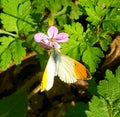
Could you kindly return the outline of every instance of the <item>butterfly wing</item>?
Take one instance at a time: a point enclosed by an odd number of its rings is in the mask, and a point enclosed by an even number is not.
[[[56,74],[55,68],[56,64],[55,66],[55,62],[52,55],[51,55],[48,61],[47,65],[43,74],[43,76],[41,84],[41,91],[48,90],[51,88],[52,88],[54,80],[55,72]]]
[[[77,79],[87,80],[90,76],[90,74],[86,68],[82,64],[75,60],[67,56],[63,55],[59,53],[59,56],[56,64],[57,68],[57,73],[60,79],[65,82],[68,83],[73,83],[77,81]]]

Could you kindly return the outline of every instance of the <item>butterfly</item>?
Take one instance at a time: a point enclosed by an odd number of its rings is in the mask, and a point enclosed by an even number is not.
[[[41,83],[41,91],[48,90],[49,90],[53,87],[54,79],[55,76],[58,76],[60,79],[61,80],[66,83],[73,83],[77,81],[79,79],[83,80],[87,80],[91,78],[91,76],[89,72],[84,65],[83,65],[77,61],[65,55],[60,53],[60,51],[53,47],[51,50],[51,52],[48,62],[44,71],[43,76]]]

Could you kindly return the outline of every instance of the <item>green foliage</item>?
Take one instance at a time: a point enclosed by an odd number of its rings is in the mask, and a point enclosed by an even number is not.
[[[4,70],[6,70],[10,64],[13,60],[11,59],[15,59],[14,60],[17,65],[21,63],[21,59],[24,58],[22,57],[26,55],[25,47],[22,45],[22,41],[17,39],[16,37],[16,39],[10,36],[6,37],[4,36],[0,38],[0,44],[1,42],[0,49],[0,62],[1,60],[0,65],[0,67]]]
[[[33,8],[34,6],[33,11],[33,16],[36,17],[36,21],[37,19],[40,23],[43,19],[44,21],[42,25],[42,23],[39,24],[42,26],[44,25],[45,28],[45,23],[50,20],[53,20],[53,22],[58,22],[58,26],[59,25],[63,27],[63,25],[73,21],[75,18],[75,20],[79,19],[79,16],[83,14],[82,13],[79,8],[79,6],[74,4],[72,1],[73,0],[49,0],[43,1],[35,0],[32,2]],[[47,9],[50,13],[47,17],[49,18],[47,19],[44,20],[44,19],[46,15],[45,8],[47,8]],[[38,16],[39,14],[39,18]],[[41,30],[40,28],[39,30]]]
[[[66,25],[64,26],[65,30],[65,33],[66,31],[69,35],[69,39],[70,37],[69,41],[63,44],[62,45],[62,49],[61,50],[63,53],[68,55],[75,59],[78,59],[79,61],[80,55],[80,45],[83,39],[84,39],[83,35],[84,37],[83,32],[83,28],[81,24],[79,23],[74,23],[71,25]]]
[[[97,96],[95,93],[88,105],[88,108],[86,108],[87,106],[87,104],[82,104],[78,103],[75,107],[71,107],[66,114],[67,116],[64,117],[73,117],[71,116],[76,115],[76,117],[80,116],[85,117],[83,116],[88,117],[120,117],[120,110],[119,112],[120,108],[120,65],[117,69],[115,74],[114,74],[109,70],[106,71],[106,76],[104,80],[100,81],[99,85],[97,86],[98,90],[97,91]],[[85,114],[84,116],[80,113],[84,113]],[[77,111],[74,110],[78,109],[77,110]],[[88,109],[89,107],[89,111]]]
[[[30,6],[31,4],[29,0],[28,1],[22,0],[1,0],[1,2],[3,9],[3,13],[1,13],[1,21],[5,30],[6,31],[0,30],[1,35],[2,34],[9,35],[11,36],[1,36],[0,39],[1,44],[0,45],[0,67],[2,70],[6,70],[11,62],[14,61],[17,65],[21,63],[21,59],[26,55],[26,47],[23,46],[24,42],[19,36],[20,34],[24,34],[24,35],[29,33],[29,32],[33,31],[34,28],[33,27],[34,24],[32,18],[31,20],[30,11]],[[12,33],[13,32],[15,33]]]
[[[84,52],[83,55],[82,59],[87,65],[88,63],[89,68],[90,66],[90,71],[93,72],[95,72],[97,67],[98,67],[98,65],[100,62],[100,57],[104,57],[104,55],[100,48],[88,46]]]
[[[118,69],[116,71],[115,75],[109,70],[106,71],[106,75],[105,80],[101,81],[99,85],[98,86],[98,92],[100,96],[101,97],[96,97],[96,96],[92,98],[91,102],[89,102],[89,111],[86,111],[87,116],[89,117],[93,117],[95,115],[98,117],[119,117],[120,115],[120,110],[119,112],[120,108],[120,67],[118,67]]]
[[[104,58],[104,54],[108,49],[108,48],[111,43],[111,34],[120,31],[120,1],[118,0],[74,0],[58,0],[0,0],[0,70],[7,70],[12,62],[16,62],[16,65],[21,64],[22,58],[26,56],[27,52],[26,50],[29,50],[37,52],[37,59],[40,61],[42,69],[44,68],[48,59],[47,52],[44,48],[40,48],[40,44],[34,41],[34,34],[38,32],[46,32],[50,25],[56,25],[60,32],[64,32],[68,33],[69,37],[69,41],[60,45],[62,46],[61,53],[65,54],[77,60],[81,61],[85,64],[92,74],[94,74],[101,63],[101,59]],[[97,85],[95,81],[91,81],[89,90],[92,95],[95,95],[89,103],[89,111],[84,112],[83,116],[90,116],[88,117],[100,116],[104,117],[109,116],[119,117],[120,101],[119,99],[120,95],[119,88],[120,86],[119,81],[120,73],[120,68],[117,68],[115,76],[109,69],[106,73],[106,79],[100,82],[98,89],[96,89]],[[73,112],[77,111],[76,117],[79,113],[78,111],[81,104],[83,108],[80,109],[86,110],[88,105],[81,103],[74,107],[72,115],[76,114]],[[1,107],[0,112],[3,114],[0,116],[6,116],[10,113],[3,113],[3,109]],[[14,97],[8,97],[8,100],[14,98]],[[101,106],[103,108],[98,108]],[[65,116],[70,116],[69,114]]]
[[[21,62],[22,57],[26,55],[25,51],[28,46],[34,50],[41,55],[42,56],[44,56],[45,52],[41,49],[38,49],[39,44],[36,44],[33,39],[34,34],[39,31],[44,32],[46,32],[48,25],[49,22],[53,22],[50,24],[52,24],[56,23],[58,26],[60,30],[64,27],[64,31],[68,33],[69,35],[69,41],[66,43],[62,44],[62,50],[61,48],[62,53],[66,54],[71,57],[75,59],[80,60],[81,59],[88,67],[90,71],[94,73],[98,67],[101,60],[104,56],[102,51],[107,51],[108,47],[108,46],[111,42],[111,38],[108,34],[108,33],[112,33],[115,31],[119,31],[119,24],[120,14],[118,9],[117,0],[113,2],[108,0],[104,1],[96,0],[98,1],[81,0],[80,3],[76,4],[71,1],[73,0],[66,0],[68,1],[60,0],[53,0],[49,1],[49,0],[44,1],[34,0],[31,2],[30,0],[24,1],[26,0],[1,0],[3,11],[1,14],[1,22],[5,31],[1,30],[0,29],[0,34],[7,35],[14,37],[15,41],[7,46],[7,48],[15,48],[12,46],[19,46],[14,49],[9,51],[5,50],[4,52],[8,52],[10,56],[9,55],[7,63],[5,63],[3,57],[1,57],[1,59],[2,65],[0,65],[3,70],[7,69],[7,68],[12,61],[15,61],[16,64],[20,64]],[[85,24],[80,23],[78,19],[82,16],[87,16],[85,23],[88,21],[87,27],[83,27]],[[20,36],[21,34],[25,35],[26,39],[24,41]],[[94,47],[94,46],[99,43],[98,47]],[[2,53],[3,56],[8,55]],[[15,53],[17,54],[18,53],[20,55],[15,55]],[[1,43],[1,48],[3,47]],[[115,22],[114,24],[113,26],[113,22]],[[41,63],[45,63],[44,61]],[[3,38],[5,37],[0,37]],[[38,51],[39,50],[40,54]]]
[[[104,98],[101,97],[99,98],[95,96],[94,96],[91,101],[90,103],[89,101],[89,111],[86,111],[86,113],[87,117],[95,117],[93,116],[100,117],[113,117],[109,115],[108,110],[109,112],[107,103]]]
[[[25,47],[22,46],[22,41],[17,39],[10,45],[11,52],[13,56],[13,58],[16,64],[20,64],[21,63],[21,59],[24,58],[22,57],[26,55]]]
[[[70,26],[71,25],[65,25],[65,30],[69,35],[70,40],[66,43],[65,43],[62,45],[62,49],[63,53],[67,54],[73,58],[76,59],[80,60],[79,59],[82,54],[82,59],[86,64],[87,65],[88,65],[91,72],[95,72],[97,67],[100,62],[100,58],[103,57],[104,57],[104,55],[100,48],[96,47],[92,47],[96,41],[95,39],[91,40],[87,35],[91,33],[87,30],[86,32],[83,32],[83,26],[79,23],[74,23]],[[68,46],[69,44],[69,48]],[[89,39],[86,39],[87,38]]]
[[[32,27],[33,23],[33,22],[31,18],[30,17],[30,1],[28,0],[29,1],[21,0],[1,0],[1,2],[3,9],[3,13],[1,13],[1,18],[3,25],[6,30],[12,32],[10,31],[14,31],[17,33],[15,34],[24,33],[26,34],[34,29]]]
[[[1,42],[0,49],[0,69],[1,67],[4,71],[12,61],[12,58],[11,53],[9,47],[8,49],[9,46],[15,39],[9,36],[10,37],[6,37],[4,36],[0,38],[0,44]]]
[[[27,100],[26,96],[27,98],[26,94],[22,93],[17,93],[19,94],[14,94],[6,97],[0,100],[0,117],[26,117],[27,111]]]
[[[103,24],[103,29],[110,32],[117,31],[120,29],[118,28],[120,23],[119,24],[120,17],[120,13],[118,7],[119,9],[118,5],[119,6],[118,4],[120,4],[120,1],[118,0],[111,1],[107,0],[93,0],[95,1],[91,0],[80,0],[80,3],[83,4],[81,5],[85,7],[85,12],[88,16],[86,20],[90,22],[91,22],[92,25],[97,26],[97,25],[100,26],[98,25]]]
[[[84,103],[80,102],[75,105],[76,106],[71,107],[65,115],[64,117],[79,117],[79,116],[83,117],[87,117],[84,111],[85,110],[89,109],[88,108],[88,105]]]

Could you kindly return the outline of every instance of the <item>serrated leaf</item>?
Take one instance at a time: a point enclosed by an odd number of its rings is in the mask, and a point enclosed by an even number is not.
[[[104,97],[108,104],[109,110],[110,115],[112,115],[112,117],[119,117],[120,115],[120,110],[119,112],[120,108],[120,67],[118,67],[117,71],[116,69],[116,73],[115,75],[109,70],[106,71],[106,79],[100,82],[99,86],[98,87],[98,93],[102,96]]]
[[[0,117],[26,117],[27,113],[27,98],[26,94],[22,93],[18,93],[20,94],[14,94],[4,98],[1,100],[0,101]]]
[[[109,32],[120,31],[120,27],[119,29],[120,25],[120,21],[119,23],[120,19],[120,13],[118,9],[115,8],[112,10],[107,14],[103,23],[103,29],[109,31]]]
[[[120,108],[120,76],[119,78],[120,74],[120,67],[118,67],[117,71],[116,69],[116,73],[115,75],[109,70],[107,70],[106,75],[106,79],[100,82],[99,86],[98,87],[98,92],[103,98],[104,96],[104,98],[108,104],[108,107],[110,111],[109,110],[109,114],[113,117],[119,117],[120,115],[120,110],[119,112]]]
[[[9,48],[6,48],[2,54],[1,53],[0,60],[0,67],[2,70],[6,70],[11,62],[12,62],[12,56],[10,51]]]
[[[103,30],[99,31],[101,32],[98,32],[96,37],[98,38],[100,45],[102,49],[102,50],[107,51],[108,49],[108,45],[110,45],[112,38],[111,40],[111,36],[109,36],[107,31]]]
[[[97,25],[100,21],[101,20],[94,10],[89,8],[86,8],[87,13],[89,17],[88,16],[86,20],[92,22],[93,25]]]
[[[2,22],[4,26],[4,28],[8,31],[13,31],[18,32],[17,25],[17,17],[18,19],[17,12],[17,8],[21,1],[24,1],[22,0],[1,0],[1,5],[2,3],[3,11],[6,13],[2,13],[1,16]]]
[[[108,36],[108,38],[106,37],[107,38],[101,37],[100,42],[100,44],[103,50],[106,51],[108,50],[108,45],[110,44],[111,40]]]
[[[91,101],[90,103],[89,101],[89,111],[86,111],[87,117],[111,117],[108,112],[109,108],[107,107],[107,103],[104,99],[104,98],[101,97],[99,98],[95,96],[94,96]]]
[[[87,19],[87,21],[91,22],[93,26],[94,25],[97,26],[101,23],[102,23],[103,20],[105,15],[109,12],[109,9],[108,9],[110,5],[110,1],[106,0],[80,0],[81,4],[81,5],[85,7],[85,10],[88,16]]]
[[[17,23],[18,25],[19,33],[23,33],[28,34],[29,32],[34,30],[34,27],[35,23],[33,23],[33,19],[32,21],[30,14],[31,6],[31,2],[29,1],[24,1],[20,6],[19,4],[18,11],[18,15],[20,19],[19,19]]]
[[[26,34],[34,29],[32,28],[33,24],[32,24],[33,22],[31,18],[30,17],[30,1],[20,0],[1,0],[1,2],[3,9],[4,12],[1,14],[1,18],[3,26],[7,31],[14,32],[12,31],[16,32],[16,34],[20,33],[24,33]]]
[[[17,39],[10,45],[11,52],[13,56],[13,58],[14,60],[17,65],[21,63],[21,60],[26,54],[25,48],[26,49],[23,45],[22,41]]]
[[[120,66],[119,66],[116,71],[115,74],[117,79],[119,79],[120,77]],[[120,80],[119,81],[120,83]]]
[[[105,100],[106,98],[109,102],[110,100],[110,104],[111,103],[116,100],[119,99],[120,95],[120,78],[115,76],[110,70],[107,70],[106,73],[106,80],[101,81],[98,87],[98,90],[99,94],[103,96],[104,98],[105,96]],[[119,74],[120,70],[120,66],[116,72],[116,74]]]
[[[84,42],[83,29],[83,28],[81,24],[79,23],[74,23],[71,25],[65,25],[65,32],[69,34],[69,38],[70,38],[68,42],[62,44],[62,50],[61,48],[62,53],[66,54],[75,59],[79,60],[81,55],[80,48],[80,44],[83,40]]]
[[[8,37],[2,36],[4,37],[0,37],[0,55],[8,48],[9,44],[13,42],[13,41],[16,39],[10,36]]]
[[[83,27],[80,23],[76,22],[78,23],[72,23],[72,25],[66,25],[64,26],[65,30],[65,33],[66,31],[69,35],[69,37],[73,39],[78,41],[79,40],[83,39]]]
[[[75,20],[79,19],[80,15],[82,15],[82,11],[81,13],[79,6],[74,4],[71,4],[71,10],[70,15],[71,19],[75,19]]]
[[[86,113],[88,117],[90,117],[94,116],[94,114],[98,117],[119,117],[120,115],[120,111],[119,113],[120,107],[120,83],[120,79],[118,78],[120,78],[120,77],[117,77],[115,79],[115,77],[113,73],[111,71],[107,70],[106,74],[106,78],[108,79],[101,81],[98,87],[98,92],[100,96],[100,98],[96,97],[94,98],[93,96],[92,101],[93,102],[89,103],[90,111],[87,111]],[[119,74],[120,72],[120,67],[116,70],[116,74]],[[118,82],[117,78],[119,79]]]
[[[70,39],[72,40],[68,40],[70,41],[65,43],[66,44],[62,44],[62,50],[61,48],[62,53],[67,55],[73,58],[74,59],[79,60],[80,58],[80,52],[79,47],[79,43],[74,40]]]
[[[83,62],[84,62],[88,65],[91,72],[95,72],[97,67],[98,67],[98,65],[100,62],[100,58],[103,57],[104,57],[104,55],[100,48],[94,47],[92,47],[88,45],[86,49],[83,54],[82,58]]]

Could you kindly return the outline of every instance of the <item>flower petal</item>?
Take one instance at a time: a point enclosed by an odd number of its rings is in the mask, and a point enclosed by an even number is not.
[[[54,26],[52,26],[48,29],[47,33],[50,39],[51,38],[55,38],[56,37],[58,33],[58,29]]]
[[[59,33],[56,37],[56,41],[59,42],[64,42],[68,41],[68,34],[66,33]]]
[[[36,42],[39,42],[44,41],[48,39],[48,36],[43,33],[38,33],[34,35],[34,38]]]
[[[56,42],[54,42],[53,45],[56,49],[60,49],[62,47]]]

